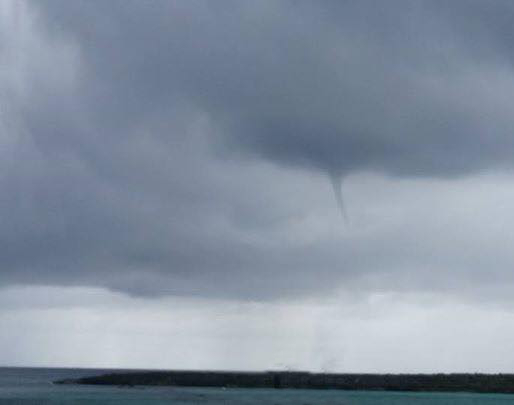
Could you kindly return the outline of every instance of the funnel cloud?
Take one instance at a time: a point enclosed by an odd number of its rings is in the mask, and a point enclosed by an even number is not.
[[[345,206],[343,198],[342,189],[342,185],[343,179],[341,175],[333,174],[330,177],[331,182],[336,202],[339,210],[346,224],[348,221],[348,215]]]

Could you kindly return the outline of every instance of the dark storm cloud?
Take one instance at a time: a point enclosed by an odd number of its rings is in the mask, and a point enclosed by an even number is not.
[[[513,9],[503,2],[485,8],[480,3],[408,2],[313,2],[253,4],[230,2],[224,4],[161,2],[145,5],[136,2],[78,3],[50,2],[50,19],[76,37],[84,54],[89,107],[94,111],[95,121],[105,130],[122,128],[145,116],[162,113],[171,107],[190,105],[212,114],[230,148],[236,147],[279,163],[309,167],[339,173],[370,169],[393,174],[439,176],[463,174],[492,165],[510,164],[512,153],[510,106],[504,106],[505,99],[488,91],[499,80],[512,81],[510,40],[512,31],[506,22]],[[495,111],[498,106],[507,111]]]
[[[311,207],[304,196],[317,188],[301,190],[298,174],[282,173],[280,168],[302,168],[307,176],[327,175],[326,193],[330,193],[329,178],[367,171],[410,178],[455,177],[493,168],[511,168],[514,157],[512,43],[513,28],[507,23],[514,10],[508,2],[493,2],[485,9],[481,2],[293,2],[49,1],[28,3],[38,16],[20,28],[26,35],[5,35],[8,60],[1,101],[9,115],[1,122],[6,141],[1,153],[7,162],[0,179],[2,227],[0,233],[2,283],[95,284],[137,294],[194,294],[260,298],[319,291],[375,274],[385,283],[391,274],[420,268],[419,275],[410,277],[407,285],[426,284],[428,267],[480,273],[478,253],[436,242],[440,229],[426,228],[418,220],[368,235],[305,237],[312,231],[295,229],[294,224],[308,217]],[[498,273],[512,264],[509,256],[496,256]],[[21,70],[22,89],[10,84]],[[429,244],[412,244],[413,233]],[[301,241],[292,241],[295,232],[303,233]],[[469,245],[478,246],[481,238],[473,238]]]

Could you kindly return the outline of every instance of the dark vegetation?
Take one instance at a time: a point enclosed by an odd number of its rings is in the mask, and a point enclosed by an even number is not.
[[[84,384],[130,386],[174,386],[209,387],[271,388],[333,389],[354,390],[415,391],[503,393],[514,393],[514,374],[340,374],[297,372],[235,372],[201,371],[151,371],[147,372],[138,372],[116,373],[55,382],[61,384]]]

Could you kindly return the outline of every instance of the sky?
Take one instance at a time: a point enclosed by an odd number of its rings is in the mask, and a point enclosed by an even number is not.
[[[0,1],[0,365],[262,370],[279,369],[343,372],[514,372],[514,232],[514,97],[514,4],[510,1],[252,1],[4,0]]]

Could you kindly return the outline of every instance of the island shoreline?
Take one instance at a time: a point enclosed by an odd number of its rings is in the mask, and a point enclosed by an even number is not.
[[[207,387],[242,388],[311,389],[327,389],[365,391],[432,392],[440,392],[455,393],[459,392],[480,393],[514,394],[514,374],[468,374],[464,373],[446,374],[375,374],[341,373],[316,373],[297,371],[275,371],[253,372],[225,371],[177,371],[140,371],[117,373],[110,373],[102,375],[54,381],[58,384],[110,385],[128,387],[143,386]]]

